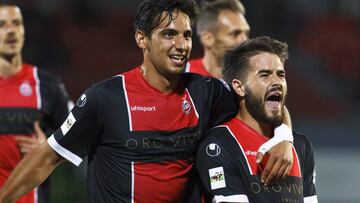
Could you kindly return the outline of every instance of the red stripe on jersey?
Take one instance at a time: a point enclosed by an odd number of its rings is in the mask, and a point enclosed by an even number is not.
[[[24,64],[21,71],[13,76],[5,79],[0,77],[0,93],[1,97],[0,102],[0,108],[3,107],[9,108],[10,107],[30,107],[37,108],[38,104],[37,97],[40,95],[37,95],[36,87],[37,83],[36,78],[34,78],[34,74],[35,68],[29,65]]]
[[[186,187],[188,180],[189,174],[193,166],[192,161],[184,160],[178,160],[176,161],[170,161],[158,163],[135,163],[134,166],[134,197],[133,195],[134,202],[179,202],[183,202],[183,197]]]
[[[127,95],[129,115],[130,125],[134,131],[155,130],[174,130],[192,127],[198,124],[198,115],[190,95],[186,89],[180,93],[176,92],[165,94],[151,86],[146,82],[140,72],[140,67],[126,73],[123,78],[125,81],[125,94]]]
[[[193,59],[189,61],[188,66],[186,69],[186,72],[195,73],[206,76],[211,76],[210,73],[206,70],[202,60],[204,59],[202,58],[198,58],[200,59]]]
[[[250,166],[251,173],[254,175],[259,175],[262,169],[260,167],[256,162],[256,154],[259,147],[264,143],[270,139],[261,134],[256,131],[239,119],[234,118],[225,124],[231,132],[239,144],[243,151]],[[293,149],[293,158],[294,162],[291,170],[289,176],[301,177],[301,173],[300,168],[298,157],[294,148]]]

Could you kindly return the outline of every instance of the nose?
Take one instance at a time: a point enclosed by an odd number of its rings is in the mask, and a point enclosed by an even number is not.
[[[175,48],[180,51],[185,51],[185,50],[187,46],[187,42],[184,37],[185,36],[177,36],[175,39]]]
[[[11,24],[7,24],[6,26],[5,24],[5,29],[8,34],[14,34],[15,32],[15,26],[14,26]]]
[[[245,33],[243,33],[239,35],[238,36],[236,39],[236,41],[238,45],[247,40],[248,39],[248,35]]]
[[[271,86],[282,86],[282,79],[276,74],[272,74],[271,77]]]

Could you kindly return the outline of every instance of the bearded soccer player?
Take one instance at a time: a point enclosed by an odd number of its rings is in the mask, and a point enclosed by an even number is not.
[[[94,85],[82,95],[64,123],[50,138],[27,156],[19,165],[0,192],[0,203],[12,201],[42,182],[65,159],[78,166],[86,155],[88,157],[88,202],[184,202],[190,173],[193,167],[195,152],[206,130],[234,116],[238,110],[233,93],[218,80],[194,74],[183,73],[192,47],[192,26],[197,13],[197,4],[192,0],[145,0],[140,4],[134,22],[136,42],[143,54],[143,63],[129,71]],[[291,140],[292,134],[287,138],[277,134],[272,145],[270,159],[281,162],[280,167],[287,167],[292,164],[291,143],[283,140]],[[271,171],[268,177],[279,177],[283,175],[274,164],[270,164]]]
[[[250,27],[245,17],[245,9],[242,3],[238,0],[216,0],[208,2],[206,0],[202,5],[196,26],[198,35],[201,43],[204,49],[204,57],[190,60],[186,68],[186,72],[190,72],[222,79],[222,59],[226,51],[238,45],[242,42],[248,39],[250,31]]]
[[[69,112],[68,104],[71,103],[65,91],[62,83],[55,77],[40,70],[35,66],[23,63],[21,51],[23,47],[24,39],[24,27],[22,15],[20,10],[16,5],[0,3],[0,8],[0,187],[1,189],[13,170],[23,157],[40,144],[46,140],[46,136],[41,128],[50,133],[59,127]],[[17,202],[20,203],[32,203],[38,200],[48,202],[48,187],[44,185],[37,190],[32,190],[22,196]]]
[[[317,203],[314,172],[314,158],[312,146],[307,137],[294,131],[294,147],[293,151],[294,165],[286,167],[281,167],[279,171],[289,171],[290,175],[282,180],[270,185],[261,184],[260,175],[263,168],[262,164],[257,164],[255,158],[258,147],[272,138],[274,126],[279,125],[282,121],[287,91],[287,86],[285,75],[284,63],[288,56],[287,45],[283,43],[268,37],[261,37],[246,41],[236,48],[225,55],[223,72],[225,80],[231,84],[239,99],[240,111],[229,121],[210,130],[198,149],[196,165],[206,192],[206,198],[208,202],[228,202],[245,203],[249,202],[264,203],[273,202],[271,203],[294,202]]]

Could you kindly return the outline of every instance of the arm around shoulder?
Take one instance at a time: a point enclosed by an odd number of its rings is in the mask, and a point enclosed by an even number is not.
[[[12,173],[4,185],[0,192],[0,203],[5,203],[14,202],[23,195],[30,191],[36,187],[44,181],[51,173],[64,159],[53,150],[47,142],[44,142],[26,156],[24,158],[17,166]]]

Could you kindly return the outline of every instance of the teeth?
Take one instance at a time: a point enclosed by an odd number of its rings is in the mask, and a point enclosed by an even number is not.
[[[180,60],[180,61],[184,60],[184,57],[182,56],[171,56],[169,57],[176,60]]]

